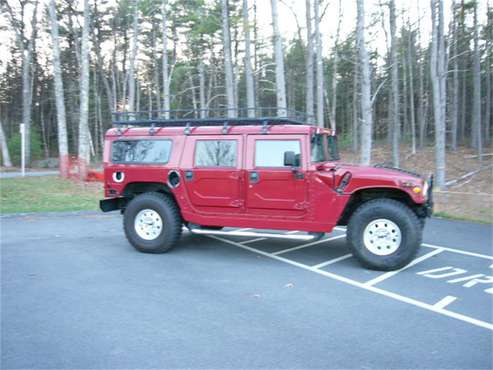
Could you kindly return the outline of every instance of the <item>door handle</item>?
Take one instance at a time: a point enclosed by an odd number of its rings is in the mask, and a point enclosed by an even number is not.
[[[186,170],[185,173],[185,177],[186,181],[191,181],[193,178],[193,174],[192,170]]]
[[[249,179],[250,179],[250,183],[256,183],[258,182],[260,177],[258,173],[259,172],[254,171],[252,172],[250,172]]]

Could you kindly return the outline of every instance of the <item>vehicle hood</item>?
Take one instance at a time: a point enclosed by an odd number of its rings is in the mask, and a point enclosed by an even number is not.
[[[336,173],[344,172],[342,173],[350,172],[353,178],[362,178],[378,180],[416,181],[422,180],[422,177],[420,175],[411,173],[403,170],[391,168],[374,166],[357,165],[355,164],[338,163],[334,169]]]
[[[423,195],[413,193],[412,189],[416,186],[423,188],[425,181],[421,176],[398,169],[342,163],[338,162],[328,162],[318,166],[318,170],[319,178],[327,184],[331,184],[339,192],[348,194],[358,190],[372,188],[395,188],[407,192],[415,201],[424,202]]]

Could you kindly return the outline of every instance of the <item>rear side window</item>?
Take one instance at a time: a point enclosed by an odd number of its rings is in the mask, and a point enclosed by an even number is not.
[[[195,155],[195,166],[200,167],[236,167],[237,159],[237,140],[199,140],[196,142]]]
[[[171,140],[119,140],[112,143],[112,153],[111,157],[113,163],[128,163],[151,164],[166,164],[169,160],[172,144]]]
[[[299,140],[256,140],[255,145],[255,167],[284,167],[284,153],[287,151],[293,151],[296,156],[298,164],[300,163],[300,158],[301,148]]]

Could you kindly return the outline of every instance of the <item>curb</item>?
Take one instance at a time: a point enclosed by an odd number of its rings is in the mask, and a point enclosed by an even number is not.
[[[103,212],[95,210],[82,210],[80,211],[66,211],[44,212],[34,212],[16,213],[0,214],[0,219],[13,218],[31,216],[53,217],[68,216],[92,215],[106,215]]]

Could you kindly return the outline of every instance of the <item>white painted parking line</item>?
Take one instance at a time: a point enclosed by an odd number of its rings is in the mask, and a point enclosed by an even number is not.
[[[350,254],[346,254],[344,255],[330,260],[313,266],[312,267],[316,269],[319,269],[324,267],[338,262],[349,258],[353,256],[352,255],[350,252]]]
[[[243,244],[247,244],[256,242],[265,240],[268,238],[254,238],[256,239],[251,239],[246,241],[240,242]]]
[[[369,286],[362,283],[334,273],[312,267],[271,253],[265,252],[221,237],[210,235],[207,237],[209,237],[229,244],[273,259],[302,269],[307,270],[332,279],[378,294],[391,298],[398,301],[402,302],[431,311],[435,313],[456,319],[473,325],[493,331],[493,324],[461,314],[438,307],[438,308],[433,305],[411,298],[373,286]]]
[[[454,296],[446,296],[441,300],[433,305],[435,308],[442,309],[444,308],[453,302],[458,298]]]
[[[493,256],[490,256],[473,252],[466,251],[454,248],[445,247],[426,243],[423,243],[422,246],[430,248],[442,249],[450,252],[471,256],[486,259],[493,260]]]
[[[322,239],[317,241],[304,244],[294,247],[283,250],[273,253],[273,255],[277,255],[286,253],[300,249],[308,247],[337,239],[343,238],[347,235],[343,234],[341,235],[340,235],[325,239]]]
[[[444,251],[442,250],[444,249],[435,249],[435,250],[415,259],[407,265],[400,269],[387,272],[381,275],[380,275],[373,279],[368,281],[364,284],[368,286],[372,286],[385,280],[397,274],[402,271],[407,269],[427,259]]]
[[[241,242],[243,244],[247,244],[256,242],[270,239],[266,237],[261,237],[263,238],[257,238]],[[287,235],[295,234],[299,232],[298,230],[294,230],[284,233]]]

